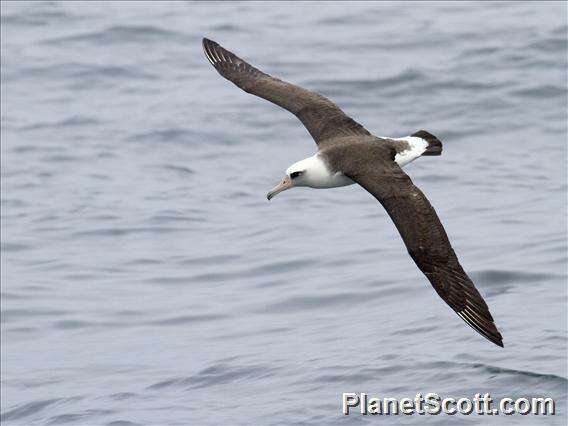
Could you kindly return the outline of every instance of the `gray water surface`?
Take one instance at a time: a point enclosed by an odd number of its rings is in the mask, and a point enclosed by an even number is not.
[[[567,3],[142,3],[2,2],[1,57],[2,322],[1,326],[2,420],[5,425],[336,424],[565,424],[567,405],[566,169],[567,121]],[[313,154],[316,148],[304,127],[289,113],[239,90],[214,71],[200,50],[203,35],[216,40],[265,71],[327,95],[376,135],[403,136],[424,128],[444,141],[443,156],[420,158],[405,169],[434,205],[464,266],[487,301],[504,338],[505,349],[492,345],[464,324],[438,296],[414,264],[385,211],[367,192],[356,186],[321,191],[296,188],[268,202],[264,196],[291,163]],[[374,396],[411,397],[421,391],[459,398],[487,392],[494,397],[549,396],[558,400],[557,416],[414,416],[382,417],[342,416],[341,392],[366,392]]]

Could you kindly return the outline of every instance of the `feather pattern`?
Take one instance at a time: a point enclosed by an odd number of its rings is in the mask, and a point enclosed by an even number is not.
[[[304,125],[319,147],[325,140],[343,136],[371,135],[364,127],[345,114],[336,104],[319,94],[281,80],[271,76],[259,70],[211,40],[203,38],[203,48],[206,56],[209,61],[221,75],[232,82],[244,91],[265,99],[293,113]]]
[[[369,192],[382,204],[397,228],[411,257],[430,282],[439,296],[470,326],[487,339],[499,346],[503,347],[502,336],[494,324],[494,320],[485,301],[461,266],[435,210],[420,189],[415,186],[411,180],[392,159],[392,152],[378,149],[372,144],[357,142],[352,150],[359,152],[359,161],[356,168],[351,168],[347,162],[338,161],[337,167],[343,168],[343,173],[356,182]],[[350,154],[346,153],[347,146],[335,148],[343,153],[331,153],[331,161]]]

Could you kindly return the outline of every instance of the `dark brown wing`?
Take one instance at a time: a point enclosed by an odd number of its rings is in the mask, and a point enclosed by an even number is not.
[[[356,170],[345,173],[373,195],[385,208],[398,230],[412,258],[431,283],[438,294],[467,324],[496,345],[503,347],[502,337],[495,325],[487,305],[461,266],[444,229],[434,209],[425,196],[395,162],[389,159],[377,164],[376,160],[370,156],[367,165],[364,160],[360,161]]]
[[[291,112],[300,119],[318,145],[325,140],[343,136],[366,135],[371,135],[364,127],[349,117],[336,105],[328,99],[318,94],[278,79],[260,71],[213,41],[203,38],[203,47],[207,58],[221,75],[245,91],[265,99]]]

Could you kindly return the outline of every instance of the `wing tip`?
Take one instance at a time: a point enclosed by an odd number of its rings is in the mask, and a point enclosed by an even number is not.
[[[494,323],[493,324],[494,328],[495,327],[496,337],[492,342],[496,344],[498,346],[502,348],[504,348],[504,346],[503,339],[501,334],[497,329]]]
[[[486,321],[481,321],[471,316],[467,309],[457,312],[458,316],[468,325],[489,341],[502,348],[504,348],[504,345],[502,336],[495,325],[493,321],[485,322]]]
[[[233,65],[240,60],[235,55],[224,48],[216,42],[203,36],[202,43],[204,52],[207,58],[212,65],[219,70],[219,65],[228,66]]]
[[[495,329],[494,334],[493,334],[491,339],[487,339],[489,340],[496,345],[502,348],[504,348],[503,338],[497,329],[494,324],[492,324]]]
[[[211,45],[214,45],[219,44],[214,41],[206,37],[203,37],[202,40],[202,44],[204,48]]]
[[[221,62],[217,58],[214,53],[219,44],[205,37],[203,37],[202,42],[203,50],[206,57],[211,64],[215,67],[218,62]]]
[[[487,339],[496,345],[502,348],[504,348],[504,344],[501,336],[500,333],[498,338],[491,339]]]

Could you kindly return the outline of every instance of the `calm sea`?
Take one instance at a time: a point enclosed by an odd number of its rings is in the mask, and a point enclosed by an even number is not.
[[[566,424],[567,370],[567,199],[567,3],[439,3],[251,3],[17,2],[1,4],[1,415],[3,425],[271,425],[392,424],[501,425]],[[424,128],[444,141],[443,156],[421,158],[405,169],[436,207],[462,263],[487,301],[504,337],[504,350],[478,336],[447,307],[413,263],[386,212],[367,192],[355,186],[322,191],[303,189],[286,192],[269,203],[264,196],[291,163],[313,154],[316,148],[304,127],[289,113],[237,89],[214,71],[201,51],[201,37],[210,37],[270,73],[325,94],[376,135],[403,136]],[[382,397],[414,397],[418,392],[458,398],[489,392],[493,398],[547,396],[557,399],[557,416],[342,416],[341,392],[363,392]]]

